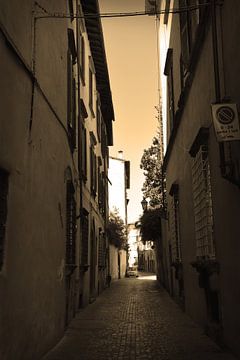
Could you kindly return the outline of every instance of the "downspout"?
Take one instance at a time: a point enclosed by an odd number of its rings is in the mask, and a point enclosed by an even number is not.
[[[220,77],[219,70],[219,64],[218,43],[217,25],[216,18],[216,0],[212,0],[211,4],[212,26],[212,34],[213,56],[214,73],[215,87],[215,102],[220,104],[221,100]],[[219,146],[220,164],[221,174],[224,178],[226,176],[225,165],[225,157],[224,144],[220,141]]]

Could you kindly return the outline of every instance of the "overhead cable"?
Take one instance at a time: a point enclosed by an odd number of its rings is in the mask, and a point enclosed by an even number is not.
[[[87,19],[96,18],[106,18],[127,17],[131,17],[155,15],[174,14],[191,11],[197,10],[203,7],[209,6],[211,2],[201,3],[203,4],[185,6],[183,7],[173,8],[166,10],[162,10],[151,12],[142,11],[136,12],[120,12],[98,13],[86,13],[83,15],[72,14],[56,13],[51,13],[48,11],[37,2],[35,2],[35,5],[45,14],[39,13],[36,14],[36,18],[71,18],[83,18]]]

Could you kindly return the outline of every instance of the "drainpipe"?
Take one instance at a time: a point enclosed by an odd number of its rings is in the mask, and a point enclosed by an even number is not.
[[[215,102],[220,104],[221,100],[220,77],[219,70],[219,64],[218,43],[217,23],[216,18],[216,0],[212,0],[211,3],[212,26],[212,34],[213,56],[214,73],[215,87]],[[226,176],[225,167],[225,157],[224,144],[220,141],[219,146],[220,164],[221,174],[224,178]]]

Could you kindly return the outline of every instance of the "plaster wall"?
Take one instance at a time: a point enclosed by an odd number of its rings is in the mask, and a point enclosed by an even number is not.
[[[109,163],[108,176],[110,180],[109,189],[109,207],[112,212],[116,208],[118,211],[120,216],[126,225],[126,201],[125,168],[125,164],[124,160],[120,159],[113,158],[109,157]]]
[[[211,174],[214,226],[214,236],[216,244],[217,259],[220,263],[219,286],[221,317],[224,340],[229,347],[238,354],[240,353],[238,337],[240,320],[240,313],[239,309],[240,293],[238,285],[239,281],[239,263],[237,254],[239,254],[239,240],[240,233],[237,214],[240,212],[239,189],[221,176],[220,167],[219,148],[217,144],[212,122],[211,105],[215,100],[211,26],[207,26],[205,38],[198,60],[193,82],[189,93],[167,167],[167,194],[173,182],[179,183],[180,229],[180,234],[182,241],[182,249],[186,311],[203,326],[206,322],[206,306],[204,296],[204,290],[198,287],[198,276],[195,270],[191,267],[190,263],[196,256],[193,210],[193,202],[190,189],[192,188],[191,169],[192,159],[188,153],[200,127],[209,127],[209,158]],[[239,17],[237,16],[240,4],[236,1],[224,2],[222,9],[223,52],[219,51],[220,55],[220,71],[221,93],[222,97],[226,97],[239,104],[239,82],[237,78],[240,68],[240,52],[237,46],[233,46],[238,42]],[[169,46],[177,49],[174,43],[174,34],[178,28],[172,27],[172,41]],[[178,52],[173,51],[173,64],[178,66]],[[175,96],[179,98],[178,84],[177,80]],[[234,147],[239,151],[237,142]]]
[[[112,280],[116,280],[119,279],[119,275],[118,260],[118,250],[115,246],[110,244],[109,246],[110,262],[110,273]]]
[[[124,278],[126,274],[127,260],[127,255],[126,250],[119,250],[120,262],[120,278]]]
[[[66,33],[66,22],[60,22],[57,26],[52,22],[47,22],[42,30],[49,34],[38,33],[39,37],[37,43],[39,47],[36,56],[36,75],[39,84],[58,115],[58,120],[50,108],[37,85],[32,98],[32,84],[30,73],[32,46],[32,1],[15,2],[5,2],[1,7],[0,15],[4,31],[15,50],[8,47],[3,36],[0,36],[1,59],[0,66],[1,85],[0,156],[0,166],[9,172],[8,210],[4,265],[0,275],[0,296],[1,318],[0,330],[1,346],[1,359],[36,359],[56,343],[64,332],[65,304],[65,284],[64,280],[65,266],[65,222],[66,194],[65,171],[67,167],[72,168],[72,159],[65,128],[66,120],[67,81],[66,76],[66,36],[59,37],[59,33]],[[65,2],[52,2],[59,9],[65,9]],[[18,60],[16,52],[22,57],[26,67]],[[51,52],[49,42],[55,44]]]

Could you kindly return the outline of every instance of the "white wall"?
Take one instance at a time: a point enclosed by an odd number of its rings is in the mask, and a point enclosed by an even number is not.
[[[110,211],[113,211],[115,207],[118,211],[120,216],[126,225],[126,206],[125,173],[125,162],[123,159],[111,158],[109,160],[109,165],[108,176],[111,183],[109,185],[109,207]]]

